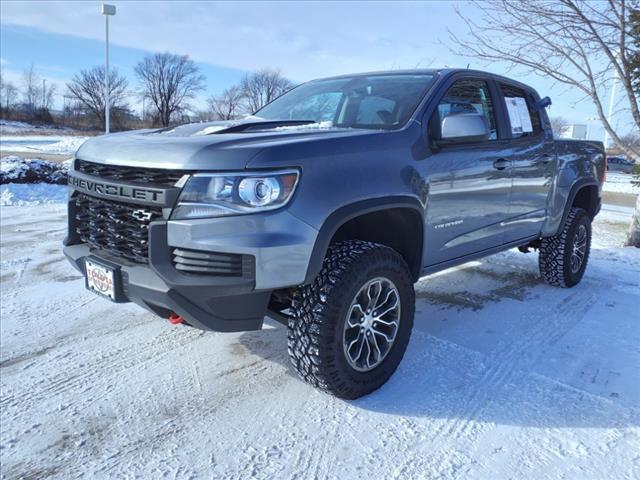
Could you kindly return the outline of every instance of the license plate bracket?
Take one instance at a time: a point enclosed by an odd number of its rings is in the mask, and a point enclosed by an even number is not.
[[[122,302],[122,282],[120,268],[119,266],[111,265],[101,260],[98,260],[93,257],[87,257],[85,260],[85,287],[91,292],[115,302]]]

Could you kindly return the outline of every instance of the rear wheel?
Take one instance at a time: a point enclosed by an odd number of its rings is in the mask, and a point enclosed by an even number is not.
[[[567,288],[572,287],[581,281],[584,274],[589,257],[591,241],[591,219],[585,210],[580,208],[572,208],[566,220],[562,231],[553,237],[543,238],[541,242],[539,256],[539,268],[542,278],[547,284]]]
[[[383,245],[360,241],[345,241],[330,247],[321,271],[312,284],[299,287],[294,295],[292,306],[293,316],[289,322],[288,349],[293,366],[305,381],[327,392],[342,398],[353,399],[369,393],[384,384],[395,371],[405,352],[413,324],[415,295],[408,266],[397,252]]]

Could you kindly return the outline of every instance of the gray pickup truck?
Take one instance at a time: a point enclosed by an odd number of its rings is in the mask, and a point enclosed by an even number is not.
[[[407,347],[414,319],[414,282],[425,275],[517,246],[521,251],[538,250],[541,280],[557,287],[572,287],[581,280],[588,262],[592,221],[600,208],[600,193],[607,167],[603,147],[599,142],[554,140],[545,108],[551,102],[520,82],[480,71],[445,69],[369,73],[315,80],[298,86],[244,120],[183,125],[173,128],[125,132],[91,139],[78,150],[70,176],[69,225],[63,253],[86,278],[86,288],[115,302],[133,302],[177,324],[224,332],[261,329],[265,315],[288,325],[288,350],[295,370],[310,384],[342,398],[357,398],[382,386],[395,371]]]

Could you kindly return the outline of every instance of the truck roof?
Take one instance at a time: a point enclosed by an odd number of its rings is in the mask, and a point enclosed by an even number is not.
[[[412,75],[420,74],[439,75],[444,78],[459,73],[467,73],[476,74],[485,77],[489,77],[502,82],[511,84],[530,91],[538,95],[536,90],[532,87],[528,85],[508,77],[502,76],[491,72],[473,69],[457,68],[433,68],[431,69],[404,69],[363,72],[326,77],[312,80],[322,80],[371,76],[382,75]]]

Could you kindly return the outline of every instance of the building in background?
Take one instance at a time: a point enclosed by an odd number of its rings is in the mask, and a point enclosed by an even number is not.
[[[583,140],[587,139],[588,127],[584,124],[572,124],[566,126],[561,129],[560,136],[562,138],[574,139]]]

